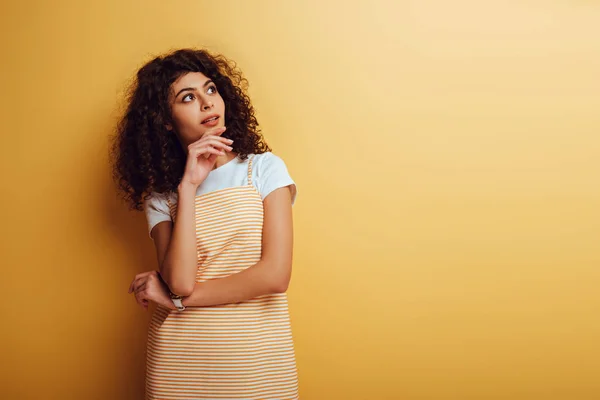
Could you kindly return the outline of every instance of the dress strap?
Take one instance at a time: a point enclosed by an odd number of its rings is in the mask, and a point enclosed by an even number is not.
[[[249,156],[248,169],[248,185],[252,185],[252,164],[254,156],[255,155],[251,155]]]

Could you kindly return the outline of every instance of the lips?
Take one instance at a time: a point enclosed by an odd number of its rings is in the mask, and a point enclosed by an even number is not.
[[[212,124],[217,122],[220,117],[216,114],[212,114],[214,115],[209,115],[208,117],[203,120],[202,120],[201,124]]]

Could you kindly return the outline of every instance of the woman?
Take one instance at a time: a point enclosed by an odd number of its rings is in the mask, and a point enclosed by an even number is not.
[[[222,56],[195,49],[182,49],[154,59],[140,69],[130,92],[128,108],[118,127],[113,147],[114,176],[123,196],[134,209],[145,210],[150,235],[155,245],[159,269],[136,275],[129,289],[141,307],[147,308],[150,301],[157,303],[149,328],[147,351],[146,399],[192,398],[197,399],[298,399],[298,381],[286,294],[291,275],[292,255],[292,208],[296,195],[296,187],[281,159],[273,154],[260,133],[254,111],[246,92],[247,82],[235,65]]]

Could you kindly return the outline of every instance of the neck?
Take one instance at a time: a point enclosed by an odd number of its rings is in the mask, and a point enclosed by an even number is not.
[[[237,153],[227,153],[226,155],[220,156],[217,157],[213,170],[218,168],[232,160],[237,156]]]

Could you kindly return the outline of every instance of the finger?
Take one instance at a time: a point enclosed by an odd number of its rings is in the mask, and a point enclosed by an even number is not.
[[[135,292],[139,292],[140,288],[139,290],[140,287],[145,285],[147,281],[147,277],[143,277],[136,280],[133,285],[133,291]]]
[[[206,143],[212,146],[221,147],[232,149],[231,144],[232,146],[233,141],[229,139],[221,138],[210,138],[212,139],[208,139]]]
[[[209,130],[204,133],[203,137],[212,136],[219,136],[223,134],[226,130],[226,127],[221,127],[217,128],[214,128]]]
[[[140,298],[140,294],[136,293],[135,294],[135,299],[138,305],[142,306],[141,300]]]
[[[148,275],[153,273],[155,271],[149,271],[141,273],[137,274],[134,278],[134,282],[135,281],[144,277]]]
[[[196,148],[190,151],[190,155],[197,158],[202,156],[207,160],[212,153],[218,156],[224,155],[228,152],[232,151],[233,149],[232,147],[225,144],[220,144],[212,143],[214,144],[204,145],[202,147]]]
[[[146,282],[144,281],[142,284],[137,287],[136,286],[135,292],[138,293],[143,290],[146,286]]]
[[[141,307],[145,307],[145,306],[148,302],[148,301],[145,297],[144,291],[139,293],[136,293],[136,300],[139,306],[140,305]]]
[[[216,150],[230,151],[234,149],[226,143],[219,143],[213,142],[211,143],[203,143],[200,145],[189,150],[188,155],[197,155],[205,153],[207,149],[212,147],[218,149]]]
[[[208,148],[204,151],[200,151],[196,156],[196,158],[202,157],[208,160],[210,156],[214,156],[216,157],[224,155],[225,153],[219,150],[212,148]]]
[[[206,158],[208,158],[209,154],[222,155],[224,155],[227,151],[231,151],[231,147],[229,146],[224,145],[220,146],[206,145],[206,146],[199,148],[193,150],[192,153],[196,158],[202,155]]]
[[[233,147],[226,143],[225,143],[213,141],[205,144],[207,145],[205,146],[214,148],[220,151],[227,152],[232,151],[233,149]]]
[[[141,278],[134,278],[134,279],[131,283],[129,289],[129,293],[131,293],[135,292],[135,287],[140,283],[138,283]]]
[[[226,138],[225,137],[215,136],[211,136],[206,138],[205,139],[204,137],[203,142],[212,143],[223,143],[228,144],[234,140]]]
[[[206,148],[209,146],[220,148],[231,148],[232,141],[225,139],[221,140],[217,140],[217,138],[212,138],[203,141],[199,143],[188,146],[188,154],[193,154]]]
[[[218,156],[226,155],[225,154],[225,152],[218,150],[216,151],[218,152],[208,152],[201,155],[203,157],[210,163],[214,163],[216,160]]]
[[[229,147],[230,146],[219,146],[209,145],[205,149],[204,154],[209,153],[220,155],[224,155],[227,151],[231,151]]]
[[[143,296],[142,298],[141,296],[141,306],[145,309],[147,310],[148,309],[149,301],[146,297],[146,296],[144,292],[141,292]]]
[[[188,146],[188,151],[191,151],[193,149],[202,147],[204,144],[211,143],[209,144],[218,143],[222,143],[226,145],[231,145],[233,142],[233,140],[222,137],[215,136],[211,136],[209,137],[205,137],[193,143]]]

